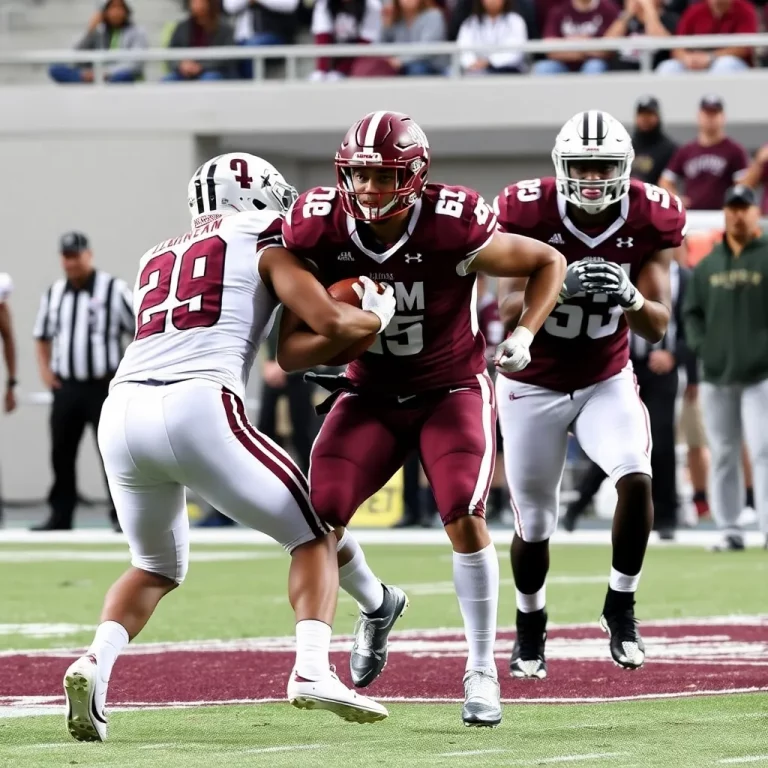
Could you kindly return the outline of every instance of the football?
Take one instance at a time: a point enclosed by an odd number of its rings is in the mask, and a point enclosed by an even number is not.
[[[373,333],[359,340],[329,360],[325,365],[332,366],[342,366],[358,358],[375,342],[377,334]],[[334,299],[357,307],[361,307],[361,301],[352,285],[360,284],[358,278],[348,278],[335,283],[328,288],[328,292]]]

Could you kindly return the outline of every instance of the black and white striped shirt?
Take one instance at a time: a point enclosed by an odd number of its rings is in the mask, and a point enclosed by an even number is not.
[[[679,312],[680,286],[680,269],[678,263],[673,260],[670,265],[670,275],[671,303],[672,309],[666,333],[660,341],[652,344],[640,336],[630,331],[629,340],[631,357],[635,360],[645,361],[652,350],[664,350],[675,354],[679,333]]]
[[[61,380],[91,381],[111,377],[117,369],[124,352],[123,338],[125,334],[134,335],[134,318],[132,308],[132,291],[124,281],[96,269],[85,285],[79,289],[64,278],[56,281],[42,296],[34,330],[34,338],[52,342],[51,369]]]

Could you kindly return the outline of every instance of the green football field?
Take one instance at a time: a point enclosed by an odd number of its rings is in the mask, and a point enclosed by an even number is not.
[[[288,559],[277,548],[253,545],[195,545],[187,583],[164,601],[150,625],[115,668],[110,689],[110,733],[106,744],[78,744],[64,729],[61,678],[70,660],[90,641],[105,590],[128,563],[125,544],[0,544],[0,672],[0,766],[159,766],[166,768],[208,766],[429,766],[433,765],[508,766],[564,765],[663,766],[768,765],[768,553],[754,548],[743,553],[713,554],[700,547],[651,547],[638,596],[638,613],[648,648],[648,663],[636,673],[616,669],[610,662],[606,640],[597,627],[610,562],[609,547],[598,545],[555,545],[548,597],[551,631],[548,644],[550,676],[546,681],[513,681],[506,672],[514,621],[514,592],[504,545],[500,547],[502,582],[497,653],[505,709],[502,727],[492,730],[466,729],[459,720],[464,651],[459,610],[453,591],[449,545],[364,545],[370,563],[382,579],[405,587],[412,607],[398,625],[387,670],[368,692],[388,704],[390,718],[368,727],[346,724],[327,712],[298,712],[282,701],[291,664],[293,619],[285,594]],[[345,680],[350,635],[357,612],[353,602],[341,596],[333,658]]]

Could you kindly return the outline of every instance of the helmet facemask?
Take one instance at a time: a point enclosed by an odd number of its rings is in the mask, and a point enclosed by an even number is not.
[[[560,153],[556,148],[551,155],[555,166],[558,192],[572,204],[588,213],[597,214],[619,201],[629,193],[631,167],[635,152],[623,153],[614,155],[602,153],[598,156],[593,154]]]
[[[383,221],[410,208],[418,198],[417,188],[421,189],[426,180],[427,165],[419,159],[408,161],[383,161],[379,154],[372,153],[371,160],[336,158],[337,186],[345,212],[353,218],[369,222]],[[354,173],[362,168],[370,170],[383,169],[394,172],[394,182],[391,189],[384,191],[356,191]]]

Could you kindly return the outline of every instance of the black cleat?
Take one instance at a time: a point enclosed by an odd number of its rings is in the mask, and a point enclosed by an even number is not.
[[[526,614],[518,609],[516,619],[516,631],[517,635],[510,660],[510,673],[513,677],[523,679],[544,679],[547,675],[545,652],[547,615],[545,609]]]
[[[634,593],[627,593],[617,592],[609,588],[600,622],[600,626],[609,634],[611,655],[616,665],[626,669],[634,670],[643,666],[645,659],[645,646],[637,627],[637,621],[634,614]]]

